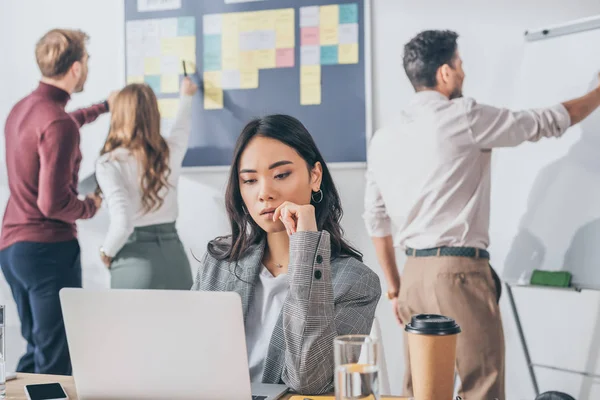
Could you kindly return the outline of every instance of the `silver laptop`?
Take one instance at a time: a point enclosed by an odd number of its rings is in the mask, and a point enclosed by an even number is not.
[[[248,365],[241,300],[237,293],[151,290],[95,290],[66,288],[61,290],[60,296],[77,393],[81,400],[120,399],[274,400],[286,393],[288,389],[282,385],[251,385]]]

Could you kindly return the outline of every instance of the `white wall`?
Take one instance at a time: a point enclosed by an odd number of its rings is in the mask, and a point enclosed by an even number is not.
[[[493,3],[470,0],[417,2],[405,0],[373,0],[373,35],[374,115],[377,128],[393,118],[410,97],[413,92],[403,73],[401,60],[402,45],[419,31],[425,29],[454,29],[461,34],[460,45],[467,76],[465,92],[481,101],[499,105],[510,105],[514,91],[514,78],[518,73],[524,49],[522,32],[527,28],[600,13],[600,3],[596,0],[527,0],[498,0]],[[4,120],[11,106],[35,86],[38,75],[33,55],[34,43],[47,30],[57,26],[82,28],[91,35],[90,52],[92,56],[90,76],[85,93],[74,96],[72,106],[89,104],[102,98],[123,83],[123,14],[121,0],[18,0],[1,0],[0,8],[0,120]],[[184,174],[180,187],[180,212],[179,229],[186,246],[199,256],[210,238],[226,232],[227,226],[220,201],[226,173],[210,172]],[[380,273],[370,241],[365,233],[361,219],[364,184],[362,170],[335,170],[334,174],[345,208],[344,226],[348,236],[365,254],[366,263]],[[529,291],[517,292],[528,333],[537,334],[549,317],[560,315],[565,317],[577,310],[596,312],[597,296],[593,294],[576,297],[566,293],[560,298],[562,306],[548,314],[542,314],[543,304],[556,299]],[[502,304],[507,344],[507,390],[509,399],[533,399],[512,317],[504,297]],[[108,276],[97,257],[97,251],[107,224],[104,214],[91,221],[80,224],[80,236],[83,254],[84,285],[106,285]],[[382,325],[393,391],[399,394],[403,369],[401,330],[393,321],[388,301],[382,297],[378,313]],[[94,160],[107,129],[107,116],[83,130],[82,148],[84,155],[83,174],[91,171]],[[0,302],[9,303],[9,342],[13,347],[9,356],[13,365],[20,352],[15,310],[6,284],[0,280]],[[576,396],[582,385],[578,380],[564,374],[546,373],[540,376],[543,389],[555,388],[569,390]],[[542,333],[537,342],[538,353],[551,353],[559,339]],[[492,239],[515,230],[514,226],[506,227],[494,218],[491,233]],[[511,193],[494,193],[493,216],[502,214],[502,198]],[[1,178],[0,199],[2,209],[7,195],[5,178]],[[504,259],[494,257],[493,262],[498,270],[502,270]],[[586,353],[585,344],[571,342],[573,346],[584,349],[577,354]],[[506,249],[500,248],[498,254],[506,254]],[[399,256],[399,265],[405,259]],[[584,306],[591,303],[589,311]]]

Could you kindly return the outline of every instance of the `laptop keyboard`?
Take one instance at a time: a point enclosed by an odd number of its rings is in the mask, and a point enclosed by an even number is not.
[[[265,396],[254,396],[253,394],[252,399],[253,400],[265,400],[268,398]]]

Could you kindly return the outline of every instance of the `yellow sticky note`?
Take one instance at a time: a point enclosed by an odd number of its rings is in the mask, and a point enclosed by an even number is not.
[[[240,61],[239,38],[239,34],[232,34],[229,32],[226,36],[224,31],[224,33],[222,36],[221,45],[222,69],[226,70],[230,70],[239,69]]]
[[[321,84],[321,65],[302,65],[301,68],[301,72],[300,83],[301,87],[305,85]]]
[[[258,59],[257,55],[257,51],[243,51],[239,53],[239,64],[241,69],[256,69],[258,68],[257,63]]]
[[[276,67],[276,53],[275,49],[269,49],[267,50],[256,50],[255,55],[256,67],[259,69],[268,69]]]
[[[321,87],[320,83],[318,84],[311,84],[301,85],[301,105],[316,105],[321,104]]]
[[[337,28],[339,21],[339,5],[327,5],[320,7],[320,16],[319,14],[320,22],[320,26],[335,27]]]
[[[161,72],[161,61],[160,57],[148,57],[144,58],[144,74],[147,75],[159,75]]]
[[[184,37],[164,38],[161,39],[161,51],[162,55],[175,56],[188,60],[195,60],[196,58],[195,54],[196,40],[196,36],[188,36]]]
[[[203,73],[204,86],[205,90],[213,88],[222,88],[222,75],[221,71],[207,71]]]
[[[329,27],[321,26],[320,29],[320,44],[323,45],[334,45],[338,44],[338,28],[336,27]]]
[[[204,108],[208,110],[223,109],[223,90],[220,88],[209,88],[204,90]]]
[[[179,55],[182,59],[189,60],[196,60],[196,38],[192,36],[188,37],[181,37],[180,39],[182,43],[181,46],[181,52]]]
[[[171,74],[167,75],[162,75],[161,78],[161,84],[160,89],[162,93],[175,93],[179,92],[179,76],[175,74]]]
[[[224,35],[228,32],[235,34],[237,34],[239,30],[240,14],[242,13],[227,13],[222,15],[222,34]]]
[[[158,104],[159,110],[162,118],[173,118],[176,116],[179,103],[179,99],[159,99]]]
[[[258,12],[244,12],[239,14],[239,31],[241,32],[259,30],[258,24],[259,18]]]
[[[354,43],[350,44],[342,44],[338,46],[338,64],[354,64],[358,63],[359,58],[359,54],[358,43]]]
[[[283,9],[281,10],[274,10],[275,20],[276,44],[276,48],[291,48],[295,47],[294,11],[294,9]]]
[[[127,79],[127,84],[140,83],[144,83],[144,76],[128,76]]]
[[[275,30],[275,16],[276,18],[275,10],[266,10],[258,12],[257,25],[257,30]]]
[[[243,89],[253,89],[258,88],[259,84],[259,73],[257,69],[242,69],[240,72],[240,87]]]

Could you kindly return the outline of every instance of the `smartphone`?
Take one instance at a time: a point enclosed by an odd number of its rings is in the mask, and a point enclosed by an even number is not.
[[[46,384],[41,384],[25,385],[25,392],[29,400],[68,400],[68,396],[66,392],[62,386],[58,383],[50,383]]]

